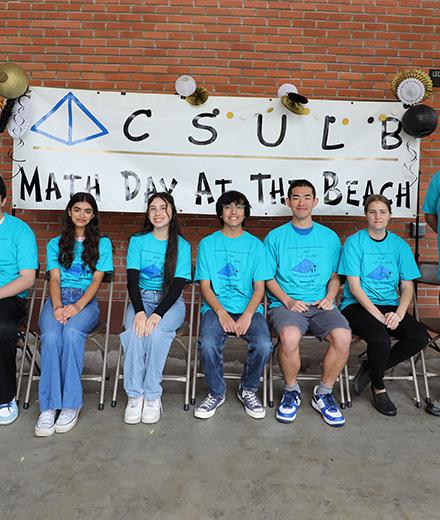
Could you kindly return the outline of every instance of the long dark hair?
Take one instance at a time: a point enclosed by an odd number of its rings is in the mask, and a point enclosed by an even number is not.
[[[168,233],[168,240],[165,258],[163,281],[162,291],[165,295],[169,290],[173,282],[177,263],[178,247],[178,236],[183,236],[179,228],[177,218],[177,212],[173,198],[168,192],[159,192],[150,196],[147,203],[146,216],[142,233],[145,234],[153,231],[154,227],[149,218],[149,213],[150,207],[154,199],[159,198],[167,204],[167,207],[171,209],[171,218]]]
[[[99,256],[99,241],[100,237],[99,214],[97,204],[95,199],[91,194],[84,192],[77,192],[71,198],[64,212],[63,219],[61,236],[59,242],[59,253],[58,260],[61,265],[66,268],[70,268],[72,264],[74,256],[75,236],[75,227],[69,214],[69,212],[76,203],[83,202],[89,203],[93,210],[94,216],[85,229],[85,238],[83,244],[83,248],[82,257],[83,265],[87,265],[91,271],[95,271]]]

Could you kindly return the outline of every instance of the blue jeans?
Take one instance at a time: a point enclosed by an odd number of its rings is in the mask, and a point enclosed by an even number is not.
[[[173,340],[176,334],[176,330],[182,326],[185,318],[185,305],[181,296],[163,316],[155,330],[148,336],[138,337],[133,328],[133,323],[135,314],[134,307],[130,304],[127,309],[125,321],[125,330],[120,336],[124,352],[124,388],[128,397],[144,397],[149,400],[154,400],[160,398],[162,394],[162,388],[161,383],[164,366]],[[159,304],[162,295],[161,291],[152,291],[142,290],[141,295],[145,311],[148,317]]]
[[[84,349],[88,333],[96,327],[99,321],[99,308],[95,298],[76,315],[70,318],[64,326],[54,318],[52,302],[49,297],[44,306],[39,321],[39,326],[41,333],[41,374],[39,386],[40,411],[68,408],[79,408],[83,406],[81,377],[84,359]],[[72,288],[61,288],[61,298],[63,306],[76,303],[84,293],[82,289]]]
[[[203,314],[200,327],[199,344],[200,356],[209,391],[214,396],[224,396],[226,391],[224,379],[223,353],[225,340],[229,334],[224,331],[215,312],[210,309]],[[249,328],[246,334],[242,336],[248,343],[248,353],[245,363],[240,387],[254,392],[258,390],[259,382],[262,372],[272,350],[272,343],[268,325],[264,316],[260,313],[254,313]],[[228,313],[236,321],[241,314]]]

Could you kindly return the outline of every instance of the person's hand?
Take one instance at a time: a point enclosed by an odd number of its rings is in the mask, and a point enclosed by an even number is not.
[[[304,302],[299,300],[295,300],[290,298],[284,302],[285,307],[289,310],[301,313],[309,310],[309,306]]]
[[[157,327],[162,318],[158,314],[152,313],[147,319],[145,330],[145,336],[149,336]]]
[[[332,310],[334,307],[333,302],[326,297],[324,297],[324,298],[313,303],[317,308],[325,310]]]
[[[220,324],[224,331],[228,333],[232,333],[235,334],[236,332],[235,326],[236,326],[235,322],[229,314],[223,309],[217,313]]]
[[[63,310],[64,323],[66,323],[68,319],[69,319],[76,315],[80,312],[80,309],[75,305],[77,304],[68,304],[70,305],[66,305],[62,310]]]
[[[394,330],[397,328],[399,324],[402,319],[397,313],[393,312],[390,312],[385,314],[385,319],[384,323],[390,330]]]
[[[145,336],[145,333],[147,325],[147,317],[144,311],[140,311],[135,315],[133,323],[133,328],[135,332],[136,336],[141,337]]]
[[[55,309],[54,308],[53,313],[55,318],[59,323],[64,324],[65,322],[63,307],[59,307]]]
[[[235,332],[237,336],[238,337],[243,335],[247,333],[248,330],[251,323],[252,318],[252,314],[251,313],[247,313],[245,312],[239,317],[235,323]]]

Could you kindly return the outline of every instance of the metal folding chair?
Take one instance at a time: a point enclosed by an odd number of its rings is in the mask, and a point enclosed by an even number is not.
[[[189,394],[190,388],[191,366],[192,347],[195,297],[195,284],[191,283],[191,288],[190,311],[189,321],[187,321],[176,331],[176,335],[173,342],[183,349],[186,355],[186,368],[184,374],[172,374],[164,372],[162,380],[167,381],[177,381],[185,384],[184,410],[189,411]],[[119,382],[124,377],[121,370],[123,351],[122,344],[120,341],[119,346],[114,385],[111,406],[115,407],[117,403],[117,395]],[[129,299],[128,291],[126,292],[121,330],[124,330],[125,317]],[[185,337],[187,337],[187,342],[185,342]]]
[[[418,266],[422,276],[416,280],[416,286],[413,299],[414,309],[414,314],[417,320],[421,322],[425,326],[429,333],[433,333],[434,335],[430,334],[431,339],[426,346],[432,349],[438,353],[440,353],[440,347],[438,343],[440,339],[440,317],[420,317],[417,296],[417,292],[418,284],[423,284],[431,286],[440,286],[440,280],[438,276],[438,262],[420,262]],[[435,377],[440,377],[440,374],[432,373],[427,371],[424,353],[422,349],[416,358],[416,363],[420,358],[425,390],[425,398],[427,403],[431,403],[431,399],[428,379]]]
[[[29,375],[24,373],[25,361],[27,360],[31,363],[32,351],[29,346],[30,336],[34,336],[34,342],[35,340],[36,331],[31,331],[31,326],[35,301],[36,300],[37,284],[39,276],[39,272],[37,270],[35,282],[29,292],[27,300],[27,314],[24,319],[20,322],[17,340],[17,348],[21,350],[22,354],[19,371],[16,394],[16,401],[19,402],[22,380],[24,376]]]
[[[107,364],[108,348],[112,307],[114,279],[114,272],[106,272],[102,283],[108,285],[108,301],[107,310],[105,314],[105,319],[101,318],[98,324],[89,334],[87,340],[92,342],[98,350],[102,358],[102,369],[100,373],[96,374],[83,374],[81,379],[85,381],[93,381],[100,382],[100,395],[98,409],[102,410],[104,406],[105,383],[107,375]],[[40,345],[40,334],[39,330],[35,337],[35,341],[33,347],[28,381],[25,398],[23,406],[26,410],[28,408],[32,382],[40,379],[40,375],[34,375],[34,371]],[[42,297],[40,305],[39,314],[40,316],[46,300],[47,291],[49,279],[49,273],[46,273],[43,288]],[[100,341],[97,337],[104,332],[104,342]]]
[[[191,404],[194,405],[196,401],[195,397],[196,393],[197,379],[205,376],[202,370],[198,370],[199,361],[198,356],[198,341],[200,329],[202,298],[201,291],[199,291],[196,336],[197,339],[194,351],[194,355],[193,376],[192,381]],[[268,368],[266,363],[264,368],[262,378],[261,376],[259,381],[263,383],[263,405],[265,409],[267,406],[267,374]],[[225,372],[223,378],[233,380],[240,380],[243,375],[230,372]],[[231,335],[225,340],[228,341],[228,338],[239,339],[232,335]]]

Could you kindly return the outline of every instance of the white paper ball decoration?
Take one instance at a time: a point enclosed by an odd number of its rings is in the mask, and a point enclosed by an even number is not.
[[[289,92],[298,93],[298,91],[296,87],[292,84],[286,83],[282,85],[281,85],[278,90],[278,97],[280,98],[287,95]]]
[[[187,75],[183,75],[178,78],[175,83],[175,88],[177,93],[181,96],[186,97],[191,95],[195,92],[196,88],[196,82],[192,77]]]
[[[397,96],[400,101],[405,104],[409,105],[413,105],[418,103],[424,99],[425,93],[425,87],[419,79],[415,78],[407,78],[400,82],[397,88]]]

